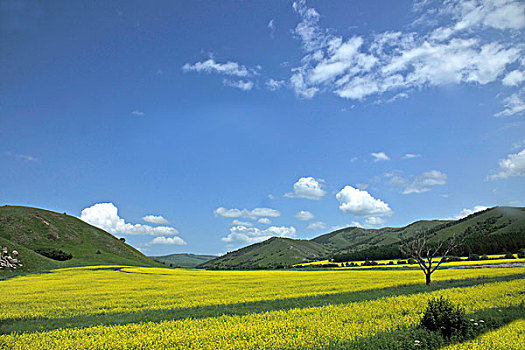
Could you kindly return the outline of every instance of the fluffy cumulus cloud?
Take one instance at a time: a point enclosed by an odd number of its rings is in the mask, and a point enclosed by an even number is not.
[[[522,151],[516,154],[509,154],[506,158],[499,161],[499,172],[489,177],[493,180],[501,179],[505,179],[511,177],[525,177],[525,148]]]
[[[463,218],[480,211],[483,211],[489,208],[490,207],[484,206],[476,206],[472,208],[471,209],[467,208],[462,209],[458,214],[451,218],[451,219],[458,220]]]
[[[298,212],[293,216],[299,220],[307,221],[313,219],[314,217],[314,216],[311,212],[302,210]]]
[[[307,229],[312,230],[324,230],[328,228],[328,226],[325,222],[319,221],[318,221],[310,223],[307,227]]]
[[[220,216],[228,218],[243,218],[256,219],[262,217],[278,217],[281,215],[279,211],[269,208],[256,208],[252,210],[244,209],[239,209],[235,208],[229,209],[222,207],[218,207],[214,212],[215,216]]]
[[[387,161],[391,159],[383,152],[378,152],[376,153],[371,153],[371,155],[374,159],[374,162]]]
[[[291,198],[302,198],[314,200],[318,200],[324,197],[327,192],[322,188],[324,180],[320,179],[316,179],[312,177],[301,177],[293,186],[293,192],[286,193],[285,196]]]
[[[416,3],[415,9],[422,16],[412,24],[419,27],[416,32],[383,32],[368,37],[356,35],[348,37],[335,35],[333,31],[321,27],[319,23],[320,15],[316,10],[307,6],[305,0],[294,2],[293,7],[301,20],[293,32],[301,42],[305,53],[300,66],[293,68],[290,85],[300,97],[311,98],[321,91],[330,91],[345,99],[358,100],[387,93],[405,98],[412,89],[451,84],[470,84],[483,85],[498,81],[509,86],[515,86],[523,82],[523,73],[519,71],[511,72],[510,68],[521,60],[524,51],[523,32],[525,25],[525,2],[518,0],[452,0],[440,2],[440,6],[428,8],[437,2]],[[500,35],[484,35],[496,31]],[[390,98],[391,103],[398,99]]]
[[[161,237],[156,237],[147,244],[148,246],[151,245],[186,245],[187,243],[181,238],[177,236],[170,237],[160,236]]]
[[[336,197],[340,204],[339,209],[343,212],[352,214],[358,217],[372,217],[391,216],[393,212],[388,204],[379,199],[374,198],[366,191],[357,189],[351,186],[345,186],[341,191],[336,194]]]
[[[170,222],[163,217],[159,215],[159,216],[152,215],[148,215],[141,218],[145,221],[149,223],[156,224],[167,224]]]
[[[225,237],[221,239],[223,242],[232,243],[255,243],[263,241],[268,239],[272,237],[289,237],[287,238],[295,237],[296,233],[296,229],[292,226],[288,227],[284,226],[276,227],[278,226],[271,226],[265,229],[261,229],[254,227],[239,226],[235,226],[230,228],[230,233]]]
[[[268,218],[259,218],[261,219],[257,220],[258,223],[267,225],[271,224],[271,220]]]
[[[83,209],[81,213],[80,219],[92,225],[100,228],[113,234],[122,235],[174,235],[179,233],[175,228],[167,226],[158,226],[154,227],[147,225],[127,223],[123,218],[119,217],[117,207],[112,203],[99,203],[90,207]]]

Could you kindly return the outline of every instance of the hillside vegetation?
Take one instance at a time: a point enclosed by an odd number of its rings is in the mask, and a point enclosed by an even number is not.
[[[253,269],[289,267],[296,264],[317,260],[332,259],[339,261],[390,259],[404,257],[398,247],[404,239],[408,239],[419,233],[426,232],[431,238],[431,242],[436,242],[447,239],[453,235],[465,235],[466,239],[461,248],[454,253],[460,255],[501,253],[506,251],[515,252],[525,247],[525,208],[503,207],[495,207],[471,215],[456,221],[446,220],[418,221],[404,227],[396,228],[367,229],[355,227],[344,228],[315,238],[311,240],[298,240],[282,238],[272,238],[264,242],[248,246],[202,264],[201,267],[213,269]]]
[[[71,216],[37,208],[13,206],[2,206],[0,210],[0,246],[19,251],[19,258],[24,266],[15,272],[22,272],[39,271],[62,267],[108,264],[151,266],[161,266],[135,249],[105,231],[90,225],[79,219]],[[60,261],[38,254],[35,250],[47,252],[62,252],[72,255],[71,259]],[[0,270],[0,273],[10,273],[6,270]]]

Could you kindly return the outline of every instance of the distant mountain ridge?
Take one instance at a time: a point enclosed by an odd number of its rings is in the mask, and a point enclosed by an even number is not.
[[[63,267],[109,264],[149,266],[163,266],[150,259],[134,248],[105,231],[86,223],[75,217],[42,209],[18,206],[1,206],[0,211],[0,246],[6,247],[11,251],[16,249],[19,253],[19,258],[24,266],[16,271],[20,272],[39,271]],[[37,251],[44,252],[49,251],[62,252],[73,255],[71,259],[61,261],[50,258],[36,252]]]
[[[187,253],[181,253],[177,254],[173,254],[161,256],[150,256],[150,258],[161,263],[170,267],[193,268],[217,257],[216,255],[202,255]]]
[[[454,235],[460,235],[464,234],[468,237],[462,247],[461,254],[475,253],[480,254],[498,253],[507,250],[517,250],[525,247],[525,208],[505,207],[494,207],[468,216],[458,220],[421,220],[399,228],[366,229],[355,227],[349,227],[319,236],[311,240],[300,240],[273,237],[266,241],[245,247],[204,263],[198,267],[213,269],[259,269],[289,267],[295,264],[311,261],[332,258],[337,256],[343,259],[355,260],[392,258],[401,255],[399,244],[402,240],[410,238],[419,232],[425,232],[431,237],[431,241],[440,241]]]

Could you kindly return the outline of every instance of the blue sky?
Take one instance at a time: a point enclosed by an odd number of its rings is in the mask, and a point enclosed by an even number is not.
[[[37,206],[77,216],[122,238],[150,256],[178,252],[221,253],[273,236],[310,238],[340,227],[358,225],[366,227],[401,226],[420,219],[457,218],[483,208],[498,205],[525,206],[525,4],[519,0],[381,1],[211,1],[189,2],[174,1],[50,2],[1,0],[0,13],[0,204]]]

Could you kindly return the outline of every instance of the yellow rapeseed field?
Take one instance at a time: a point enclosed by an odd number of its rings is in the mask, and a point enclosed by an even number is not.
[[[486,349],[495,350],[519,350],[525,348],[525,319],[519,319],[495,331],[490,332],[481,336],[477,339],[467,342],[446,347],[444,350],[488,350]]]
[[[441,295],[466,308],[469,313],[489,308],[501,308],[523,304],[525,300],[525,277],[507,281],[480,283],[469,287],[449,288],[426,293],[407,294],[360,301],[250,313],[242,315],[226,315],[192,318],[190,308],[187,318],[154,322],[144,321],[119,325],[96,325],[80,328],[65,325],[59,329],[6,334],[0,336],[0,349],[210,349],[319,349],[346,344],[358,338],[368,337],[418,323],[429,299]],[[414,270],[364,271],[341,270],[333,271],[215,271],[128,267],[99,267],[90,268],[74,268],[55,270],[50,273],[31,275],[0,281],[0,322],[15,319],[23,320],[38,317],[55,319],[121,312],[131,313],[143,310],[162,310],[276,300],[309,296],[334,295],[345,292],[369,291],[372,295],[376,289],[423,283],[423,273]],[[452,269],[436,271],[435,281],[481,277],[493,278],[525,273],[525,267],[481,269]],[[506,334],[519,339],[515,326]],[[482,342],[487,342],[491,333],[479,338]]]
[[[423,277],[421,271],[361,271],[357,272],[341,271],[217,271],[129,267],[121,267],[120,271],[104,270],[99,267],[95,271],[84,268],[60,269],[50,273],[24,276],[0,282],[0,303],[2,307],[0,319],[15,318],[46,317],[53,318],[80,315],[181,308],[239,303],[369,290],[401,285],[422,283]],[[521,273],[525,273],[525,267],[509,268],[478,269],[458,269],[438,270],[433,276],[435,281],[478,277],[483,276],[490,277]]]

